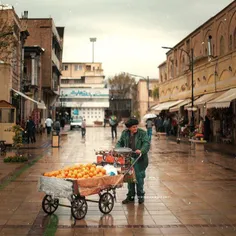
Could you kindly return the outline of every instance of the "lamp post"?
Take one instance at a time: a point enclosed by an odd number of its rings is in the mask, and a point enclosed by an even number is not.
[[[90,42],[92,42],[92,63],[94,63],[94,42],[96,42],[96,38],[90,38]]]
[[[129,73],[125,73],[127,74],[135,77],[139,77],[142,78],[147,81],[147,87],[148,101],[148,112],[150,108],[149,93],[149,77],[148,75],[146,79],[145,77],[138,75]]]
[[[65,96],[62,90],[60,98],[61,104],[61,110],[60,108],[61,112],[61,117],[60,117],[61,119],[64,115],[64,111],[63,100],[64,99],[66,95]]]
[[[195,124],[194,115],[194,109],[195,111],[194,106],[194,52],[193,48],[191,48],[190,53],[185,50],[181,48],[180,49],[180,50],[186,53],[189,59],[190,64],[189,67],[189,68],[191,72],[191,112],[192,110],[191,118],[191,122],[190,124],[192,133],[194,130],[195,125],[194,122]],[[175,48],[170,47],[166,47],[164,46],[161,48],[166,49],[172,50]]]

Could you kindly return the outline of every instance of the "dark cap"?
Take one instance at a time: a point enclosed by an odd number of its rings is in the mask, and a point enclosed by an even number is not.
[[[129,128],[133,126],[134,125],[138,125],[139,123],[139,121],[137,119],[133,118],[132,118],[128,120],[125,124],[127,128]]]

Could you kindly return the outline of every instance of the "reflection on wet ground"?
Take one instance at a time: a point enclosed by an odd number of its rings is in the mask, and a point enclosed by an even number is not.
[[[76,163],[86,163],[95,161],[95,150],[104,149],[109,150],[115,146],[116,140],[112,141],[111,137],[110,128],[96,127],[98,128],[87,128],[86,138],[82,138],[79,130],[69,131],[68,135],[62,138],[60,148],[50,148],[50,140],[43,136],[41,145],[35,147],[31,144],[28,150],[23,148],[32,156],[32,162],[36,156],[41,156],[36,162],[24,169],[21,174],[10,181],[0,190],[0,223],[1,235],[110,235],[211,235],[236,235],[236,207],[234,198],[236,197],[236,173],[234,169],[234,159],[218,153],[197,151],[191,150],[189,145],[181,144],[168,140],[158,140],[153,136],[149,158],[149,165],[145,182],[145,203],[140,206],[137,202],[122,206],[121,201],[125,198],[127,191],[126,186],[117,189],[117,201],[111,213],[104,216],[99,210],[97,203],[88,203],[88,211],[86,217],[82,220],[75,220],[71,217],[70,208],[59,207],[53,215],[49,216],[44,213],[41,206],[44,193],[37,192],[37,182],[39,177],[43,172],[61,168]],[[68,199],[61,199],[60,203],[69,204]],[[98,196],[94,195],[89,198],[98,201]],[[6,164],[5,169],[13,167]],[[1,174],[3,169],[1,166]]]

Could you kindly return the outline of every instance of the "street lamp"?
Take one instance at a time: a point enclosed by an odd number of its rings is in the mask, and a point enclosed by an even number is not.
[[[188,109],[192,111],[191,122],[190,127],[191,125],[191,130],[193,133],[195,125],[194,122],[195,124],[194,115],[194,110],[195,112],[196,108],[194,108],[194,52],[193,48],[191,48],[190,53],[185,50],[181,48],[180,49],[180,50],[186,53],[189,59],[190,64],[189,67],[189,68],[191,72],[191,109]],[[170,47],[166,47],[164,46],[161,48],[166,49],[174,50],[173,49],[175,48]]]
[[[145,77],[138,75],[129,73],[125,73],[127,74],[135,77],[139,77],[142,78],[147,81],[147,87],[148,101],[148,112],[150,108],[149,95],[149,77],[148,75],[146,79]]]
[[[94,42],[96,42],[96,38],[90,38],[90,42],[92,42],[92,61],[94,64]]]

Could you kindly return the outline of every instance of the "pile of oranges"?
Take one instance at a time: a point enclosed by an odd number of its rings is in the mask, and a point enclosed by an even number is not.
[[[44,173],[44,176],[50,177],[65,178],[77,179],[86,178],[100,177],[106,175],[106,171],[103,167],[99,167],[93,164],[89,164],[91,163],[87,164],[81,164],[75,165],[71,167],[65,167],[64,169],[55,171],[48,172]]]

